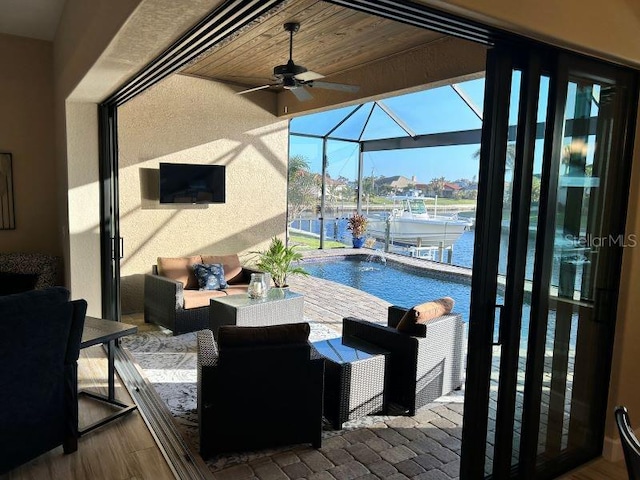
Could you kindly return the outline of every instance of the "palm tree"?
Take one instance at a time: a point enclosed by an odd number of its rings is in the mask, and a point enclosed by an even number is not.
[[[289,223],[306,210],[313,209],[317,202],[321,187],[321,182],[320,175],[314,174],[310,172],[310,166],[308,161],[303,155],[295,155],[289,158],[288,175],[289,184],[288,187],[288,207]]]
[[[508,142],[506,150],[506,157],[505,170],[513,170],[515,165],[515,158],[516,154],[515,149],[515,142]],[[479,159],[481,154],[481,150],[480,148],[473,154],[473,158]]]

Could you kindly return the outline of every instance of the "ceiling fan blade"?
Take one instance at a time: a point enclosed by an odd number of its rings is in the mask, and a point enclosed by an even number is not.
[[[314,97],[302,87],[296,87],[298,88],[294,88],[290,89],[291,93],[293,93],[299,101],[306,101],[310,100]]]
[[[322,78],[324,78],[324,75],[315,72],[309,71],[307,71],[302,73],[295,75],[295,78],[300,81],[306,82],[316,80]]]
[[[343,84],[328,82],[317,81],[313,81],[308,84],[308,86],[326,89],[336,90],[341,91],[354,93],[359,91],[360,86]]]
[[[276,86],[279,86],[279,84],[267,84],[265,85],[264,85],[248,89],[242,91],[236,92],[236,94],[241,95],[252,92]]]

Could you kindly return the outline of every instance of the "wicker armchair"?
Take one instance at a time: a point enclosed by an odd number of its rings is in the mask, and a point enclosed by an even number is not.
[[[200,440],[200,452],[204,459],[220,452],[255,450],[268,447],[310,442],[314,448],[320,448],[322,427],[324,359],[312,358],[310,344],[306,341],[302,342],[262,344],[254,340],[233,344],[225,339],[225,331],[238,331],[253,332],[250,336],[265,334],[273,339],[274,333],[283,330],[295,331],[305,328],[308,336],[308,323],[259,327],[221,326],[220,331],[220,351],[210,329],[197,332],[198,356],[197,400]]]
[[[0,475],[62,444],[64,453],[71,453],[77,450],[78,426],[77,363],[87,304],[84,300],[69,301],[69,292],[61,286],[0,297],[0,385],[3,397],[0,412]]]
[[[420,330],[414,335],[398,332],[395,328],[407,309],[391,305],[388,314],[388,326],[380,325],[364,320],[351,317],[343,318],[343,338],[363,340],[389,351],[387,398],[389,402],[404,409],[410,415],[414,415],[417,409],[462,386],[462,362],[464,338],[464,327],[460,314],[449,314],[432,320],[425,325],[418,325]]]

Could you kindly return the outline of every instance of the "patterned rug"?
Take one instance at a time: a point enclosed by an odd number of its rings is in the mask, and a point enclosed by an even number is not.
[[[378,478],[395,477],[398,472],[404,473],[399,478],[428,478],[458,478],[464,394],[459,390],[441,398],[419,410],[415,417],[393,416],[394,410],[390,405],[390,415],[376,415],[366,416],[345,423],[342,430],[334,430],[328,422],[323,426],[323,449],[316,450],[300,445],[250,452],[224,454],[213,457],[205,462],[215,478],[237,478],[238,470],[242,470],[244,477],[272,478],[268,473],[275,469],[281,473],[277,478],[300,478],[299,468],[311,473],[310,467],[316,472],[313,476],[319,478],[354,478],[369,472],[377,472]],[[196,333],[172,336],[170,332],[155,325],[136,322],[139,334],[122,338],[122,342],[135,358],[147,379],[152,384],[174,418],[180,434],[195,456],[199,450],[196,402]],[[339,337],[339,333],[322,323],[308,321],[311,327],[310,341]],[[317,461],[323,463],[319,472]],[[356,458],[343,465],[352,456]]]
[[[139,332],[134,335],[123,337],[122,343],[133,355],[148,381],[152,384],[174,418],[184,439],[192,448],[195,453],[199,451],[196,393],[197,372],[196,337],[195,333],[172,336],[171,332],[155,325],[145,324],[139,326]],[[284,449],[255,452],[221,455],[213,458],[207,462],[210,469],[215,471],[263,456],[271,455]],[[309,339],[313,342],[340,336],[336,331],[320,323],[310,322],[311,331]],[[386,417],[366,417],[366,423],[372,423]],[[327,427],[323,436],[328,437],[338,433]],[[354,429],[357,422],[353,422]]]

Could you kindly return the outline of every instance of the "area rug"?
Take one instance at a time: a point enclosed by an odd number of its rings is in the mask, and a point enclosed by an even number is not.
[[[123,337],[122,342],[137,362],[142,373],[153,387],[173,417],[182,437],[194,454],[199,452],[196,393],[197,372],[196,333],[173,336],[169,331],[155,325],[138,323],[138,334]],[[416,438],[431,435],[440,442],[442,435],[457,445],[451,448],[459,450],[459,440],[445,433],[440,427],[459,437],[460,425],[454,425],[446,419],[460,416],[464,392],[452,392],[449,396],[445,396],[421,410],[420,418],[396,417],[391,407],[390,415],[370,415],[344,423],[341,430],[334,430],[327,421],[323,428],[323,444],[349,444],[342,439],[333,437],[347,437],[357,430],[369,430],[368,435],[376,437],[370,432],[376,432],[380,436],[386,430],[395,436],[383,435],[392,447]],[[255,452],[247,452],[224,454],[212,457],[205,462],[211,472],[218,472],[239,464],[250,464],[296,448],[296,446],[268,449]],[[311,328],[310,338],[312,342],[340,336],[337,332],[324,324],[307,320]],[[442,457],[442,462],[457,458],[458,453],[453,454],[441,445],[436,451],[446,455]],[[404,437],[390,431],[401,425]],[[439,413],[428,411],[434,406]]]
[[[145,324],[140,326],[137,334],[122,338],[122,343],[131,353],[140,367],[146,379],[150,382],[173,416],[180,432],[186,442],[197,453],[199,449],[196,394],[197,371],[196,334],[190,333],[174,336],[170,331],[154,325]],[[278,450],[265,450],[260,452],[251,452],[216,456],[206,463],[212,471],[220,470],[235,464],[246,462],[258,457],[271,455]],[[340,336],[336,331],[320,323],[309,321],[311,329],[309,340],[313,342]],[[325,437],[337,434],[328,427],[324,433]],[[375,417],[369,417],[368,422],[375,422]]]

